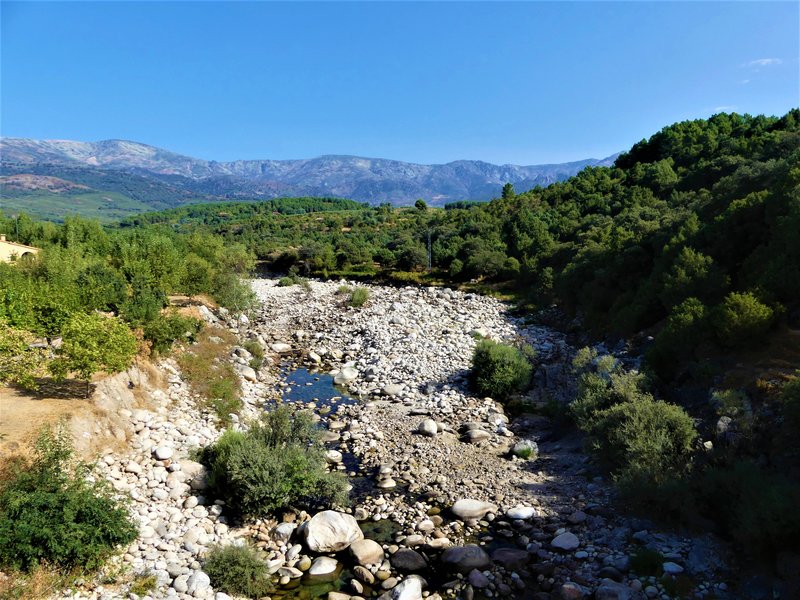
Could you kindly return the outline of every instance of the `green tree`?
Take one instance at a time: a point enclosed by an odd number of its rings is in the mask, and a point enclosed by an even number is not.
[[[65,327],[63,333],[64,340],[58,356],[51,364],[51,370],[56,378],[62,379],[72,372],[76,373],[81,378],[86,380],[86,392],[88,397],[90,377],[99,370],[109,373],[115,373],[123,370],[130,366],[137,351],[137,345],[135,337],[125,325],[115,318],[108,318],[100,315],[75,313]]]
[[[423,199],[417,199],[414,205],[416,209],[420,211],[424,211],[428,209],[427,204]]]
[[[36,389],[36,378],[44,373],[47,362],[46,349],[31,346],[34,336],[26,331],[14,329],[0,322],[0,384],[16,385],[28,389]]]
[[[715,310],[712,319],[715,332],[722,343],[727,346],[734,347],[748,345],[763,338],[772,323],[773,313],[772,309],[759,301],[753,294],[748,292],[742,293],[731,292]]]
[[[515,195],[514,185],[509,182],[503,186],[501,195],[502,199],[507,200],[514,198],[516,194]]]

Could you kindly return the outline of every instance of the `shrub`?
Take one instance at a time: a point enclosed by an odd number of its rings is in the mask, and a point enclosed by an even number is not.
[[[363,287],[356,287],[351,293],[348,302],[349,306],[358,308],[363,306],[369,300],[370,296],[370,292],[367,288]]]
[[[169,351],[174,341],[180,339],[192,340],[197,333],[202,329],[203,325],[202,321],[188,317],[184,317],[177,314],[168,314],[160,317],[145,324],[143,330],[144,338],[151,343],[151,350],[154,355],[162,354]]]
[[[490,396],[501,401],[507,401],[512,394],[524,391],[530,383],[533,368],[529,360],[521,350],[512,346],[498,343],[484,338],[477,343],[473,356],[472,365],[471,380],[474,390],[481,395]]]
[[[341,501],[344,497],[344,482],[338,475],[327,473],[322,446],[319,442],[319,432],[308,413],[298,413],[292,416],[288,408],[280,407],[264,415],[245,432],[229,430],[213,445],[203,450],[201,459],[209,468],[209,484],[213,492],[242,516],[254,517],[303,501],[318,500],[328,502]]]
[[[249,363],[249,366],[255,370],[260,369],[263,364],[265,353],[264,348],[255,340],[248,340],[243,345],[244,349],[248,351],[252,356],[252,358]]]
[[[255,293],[247,282],[241,279],[233,273],[229,272],[223,272],[217,274],[214,279],[213,286],[213,297],[220,305],[235,313],[247,313],[251,311],[259,304]]]
[[[258,598],[268,595],[271,591],[270,579],[266,563],[260,558],[257,551],[248,546],[229,545],[224,547],[212,547],[206,556],[203,570],[209,576],[212,586],[216,589],[232,595],[253,598]]]
[[[717,307],[713,316],[714,329],[718,337],[723,344],[730,347],[741,347],[759,340],[766,334],[772,322],[773,310],[761,302],[751,293],[733,293],[727,295],[722,304]]]
[[[668,318],[667,323],[656,337],[655,344],[648,350],[646,358],[648,363],[660,377],[666,380],[673,379],[681,362],[691,359],[694,348],[706,334],[707,326],[707,310],[703,303],[696,298],[688,298],[674,308]]]
[[[104,481],[89,481],[90,469],[88,465],[73,460],[73,451],[67,432],[62,428],[55,430],[46,427],[41,432],[35,446],[35,457],[27,464],[19,465],[9,479],[4,481],[0,490],[0,566],[28,571],[38,566],[43,561],[68,569],[79,568],[91,571],[96,569],[121,545],[128,544],[136,538],[137,532],[124,507],[112,497],[112,491]]]
[[[283,277],[281,278],[280,278],[277,285],[280,287],[289,287],[293,285],[295,285],[295,279],[292,277]]]
[[[610,466],[616,478],[625,486],[656,486],[672,479],[679,479],[688,473],[693,443],[697,435],[693,421],[683,409],[675,405],[655,400],[647,394],[643,394],[632,401],[617,404],[596,413],[590,432],[594,448],[600,458]]]
[[[336,294],[341,295],[348,295],[352,293],[353,289],[353,288],[348,285],[343,284],[338,287],[336,291]]]
[[[619,369],[610,372],[601,369],[607,361],[599,360],[599,372],[588,372],[581,375],[578,381],[578,393],[575,399],[569,406],[569,411],[578,426],[585,431],[591,430],[595,423],[599,412],[621,403],[634,401],[644,396],[650,397],[641,388],[644,382],[644,377],[640,374]]]
[[[48,360],[45,349],[30,347],[35,337],[28,332],[11,328],[0,322],[0,384],[16,385],[26,389],[37,389],[36,378],[44,374]]]

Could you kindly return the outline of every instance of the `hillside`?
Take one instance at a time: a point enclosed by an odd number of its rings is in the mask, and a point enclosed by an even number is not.
[[[3,175],[41,175],[62,178],[77,185],[87,185],[97,192],[117,192],[132,200],[148,204],[155,209],[182,204],[189,200],[258,199],[292,196],[344,197],[371,203],[408,204],[421,197],[434,205],[460,200],[487,200],[497,196],[502,185],[511,182],[521,191],[566,179],[588,166],[609,165],[614,157],[602,160],[590,159],[568,163],[529,166],[495,165],[486,162],[462,160],[440,165],[425,165],[392,160],[346,156],[325,156],[304,160],[247,160],[220,162],[192,158],[140,143],[118,140],[110,140],[92,143],[61,140],[39,140],[4,138],[0,143]],[[13,187],[2,185],[2,195],[6,206],[17,208],[20,198]],[[37,212],[36,203],[30,197],[27,201],[32,212]]]

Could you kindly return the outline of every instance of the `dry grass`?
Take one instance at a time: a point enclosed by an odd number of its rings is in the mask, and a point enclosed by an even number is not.
[[[29,574],[17,573],[0,574],[0,599],[7,600],[41,600],[55,596],[62,590],[69,587],[74,577],[72,574],[66,574],[52,567],[46,566],[40,566]]]
[[[228,360],[232,347],[237,341],[235,336],[228,331],[220,328],[207,327],[198,335],[197,342],[186,348],[176,357],[183,375],[192,390],[212,409],[223,424],[229,424],[231,413],[238,413],[241,408],[241,392],[239,378],[233,366]],[[219,338],[221,342],[210,339]]]

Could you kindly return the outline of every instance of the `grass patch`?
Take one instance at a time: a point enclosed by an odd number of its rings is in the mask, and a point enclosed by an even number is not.
[[[348,300],[348,305],[355,308],[359,308],[365,305],[370,298],[370,292],[367,288],[363,287],[357,287],[352,291]]]
[[[66,573],[61,570],[42,563],[27,573],[17,571],[7,572],[7,577],[0,580],[0,598],[7,600],[40,600],[44,598],[58,597],[59,593],[70,586],[76,575],[72,573]]]
[[[157,583],[157,577],[153,574],[139,574],[134,579],[130,587],[129,592],[136,595],[141,596],[147,595],[156,589]]]
[[[226,330],[208,327],[198,335],[197,342],[184,350],[177,359],[183,375],[193,392],[199,396],[205,405],[213,410],[222,424],[230,424],[230,414],[238,414],[242,407],[240,381],[235,369],[228,359],[232,348],[236,341],[235,336]],[[222,342],[212,340],[211,338],[221,338]]]
[[[251,598],[258,598],[268,595],[271,591],[271,584],[266,564],[259,555],[257,551],[248,546],[229,545],[224,547],[217,546],[210,549],[203,567],[205,573],[209,575],[212,586],[216,589],[235,596],[243,596]]]
[[[265,354],[264,348],[255,340],[248,340],[243,344],[243,348],[249,352],[252,356],[251,360],[249,362],[249,366],[255,370],[258,371],[261,367],[263,365]]]

